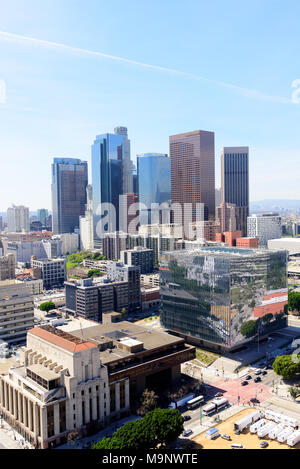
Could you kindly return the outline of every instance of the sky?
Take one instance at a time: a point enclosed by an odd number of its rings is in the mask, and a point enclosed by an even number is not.
[[[300,32],[299,26],[300,4],[299,0],[226,0],[126,0],[9,0],[0,0],[0,211],[5,211],[12,203],[28,205],[32,211],[43,207],[51,209],[51,162],[54,157],[72,157],[90,161],[91,145],[96,135],[113,131],[114,127],[120,125],[128,127],[133,161],[138,153],[157,152],[169,153],[169,135],[200,129],[215,132],[216,150],[216,187],[220,186],[220,155],[222,146],[250,146],[250,197],[252,201],[267,199],[300,199],[300,62],[299,58]]]

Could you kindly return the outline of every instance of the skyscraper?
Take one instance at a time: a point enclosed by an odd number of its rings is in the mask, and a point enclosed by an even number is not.
[[[13,206],[7,209],[7,224],[8,232],[19,232],[23,231],[28,232],[30,231],[30,227],[29,208],[22,206]]]
[[[107,133],[102,135],[97,135],[92,148],[92,175],[93,197],[94,231],[94,243],[97,248],[101,243],[102,235],[106,233],[113,232],[119,229],[119,196],[123,194],[123,166],[124,144],[124,136],[120,135]],[[102,205],[109,203],[114,206],[116,218],[114,219],[113,214]],[[101,224],[102,217],[109,217],[103,223],[103,227]]]
[[[148,212],[144,218],[141,212],[141,221],[143,218],[146,224],[151,223],[151,204],[161,204],[167,202],[171,202],[171,161],[167,154],[153,153],[146,153],[137,156],[138,193],[139,203],[143,204],[148,209],[144,209]]]
[[[53,224],[53,230],[54,234],[72,233],[77,228],[79,228],[79,217],[85,213],[86,198],[86,189],[88,182],[88,169],[87,162],[71,158],[54,158],[52,166],[52,202]]]
[[[86,207],[85,216],[80,216],[80,250],[88,250],[93,249],[94,245],[93,221],[93,197],[92,186],[88,184],[87,189],[87,203]]]
[[[37,220],[41,223],[43,227],[46,226],[46,220],[48,216],[48,210],[43,208],[37,210]]]
[[[131,160],[130,141],[128,138],[128,128],[121,126],[114,128],[114,134],[123,136],[124,140],[123,164],[123,194],[131,193],[135,191],[133,191],[133,164]]]
[[[183,217],[189,215],[191,222],[196,221],[197,208],[197,204],[204,203],[204,214],[205,220],[213,219],[215,214],[215,150],[214,133],[206,131],[200,130],[171,136],[170,141],[171,172],[172,188],[172,203],[177,203],[181,204]],[[189,208],[183,204],[192,204]],[[173,220],[177,222],[181,220]]]
[[[237,225],[236,229],[242,231],[244,237],[247,235],[247,218],[249,215],[249,164],[248,160],[249,152],[249,147],[224,147],[221,155],[222,201],[228,203],[237,205]]]

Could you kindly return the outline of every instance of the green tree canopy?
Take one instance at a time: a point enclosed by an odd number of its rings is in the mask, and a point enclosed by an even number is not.
[[[293,291],[288,293],[288,303],[289,309],[297,311],[300,311],[300,292]]]
[[[103,274],[100,270],[96,269],[91,269],[93,270],[89,270],[88,275],[89,278],[94,277],[99,277],[103,275]]]
[[[55,305],[52,301],[48,301],[48,302],[41,303],[41,305],[39,307],[40,310],[43,311],[49,312],[51,310],[55,309]]]
[[[241,330],[240,331],[242,335],[248,338],[252,337],[256,332],[256,325],[257,327],[256,321],[252,320],[246,322],[241,326]]]
[[[273,364],[273,369],[275,373],[283,377],[284,379],[289,380],[293,378],[300,370],[300,364],[298,363],[294,363],[291,355],[284,355],[276,357],[276,358]]]
[[[105,438],[93,445],[92,449],[123,449],[144,450],[156,448],[159,444],[163,446],[175,440],[183,432],[183,418],[177,409],[156,409],[146,414],[142,419],[128,423],[115,432],[111,438]]]

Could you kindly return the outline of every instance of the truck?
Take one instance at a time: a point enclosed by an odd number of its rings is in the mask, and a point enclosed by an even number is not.
[[[258,411],[250,414],[234,423],[234,430],[237,430],[241,432],[252,424],[259,420],[263,417],[263,413],[259,411]]]
[[[299,441],[300,443],[300,431],[298,430],[297,430],[288,437],[287,442],[288,446],[292,447],[296,445]]]
[[[271,421],[267,423],[263,426],[258,429],[257,434],[258,437],[261,438],[265,437],[276,425],[276,423]]]
[[[259,428],[260,428],[266,424],[267,423],[266,419],[262,418],[264,419],[261,419],[250,426],[250,433],[252,433],[252,434],[257,432]]]
[[[185,405],[188,401],[192,400],[195,396],[193,393],[191,393],[178,399],[176,399],[169,404],[168,408],[171,409],[176,409]]]
[[[294,431],[293,427],[287,427],[278,435],[277,440],[278,442],[283,443],[294,433]]]
[[[276,439],[279,434],[284,430],[284,424],[281,423],[275,426],[269,433],[269,438],[272,440]]]

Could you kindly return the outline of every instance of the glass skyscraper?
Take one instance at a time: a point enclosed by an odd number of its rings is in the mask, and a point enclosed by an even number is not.
[[[76,228],[79,228],[79,217],[85,213],[86,197],[86,189],[88,182],[88,169],[87,162],[79,159],[67,158],[54,158],[52,166],[52,204],[53,230],[54,234],[73,233]]]
[[[161,320],[163,327],[184,337],[192,343],[209,346],[219,349],[230,349],[254,337],[258,332],[262,335],[285,325],[284,313],[287,303],[287,251],[252,250],[248,249],[207,247],[202,249],[165,252],[160,259],[161,302],[162,306]]]
[[[221,168],[222,186],[221,190],[222,194],[222,202],[236,205],[237,209],[237,225],[236,229],[242,231],[243,236],[247,236],[247,218],[249,215],[249,163],[248,159],[249,155],[249,147],[224,147],[221,156]]]
[[[114,231],[118,231],[119,227],[119,196],[123,194],[123,166],[124,144],[124,137],[121,135],[107,133],[97,136],[92,147],[92,175],[93,197],[94,231],[94,238],[95,246],[98,246],[102,234],[108,233]],[[115,207],[116,219],[114,220],[112,214],[102,208],[104,203],[110,203]],[[108,216],[107,221],[102,228],[101,224],[101,220],[104,216]]]
[[[151,204],[161,204],[166,202],[171,203],[171,161],[167,154],[145,153],[146,154],[137,155],[137,166],[138,188],[138,192],[139,202],[143,204],[147,207],[147,213],[141,214],[141,219],[145,220],[146,224],[151,222]]]

